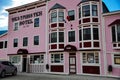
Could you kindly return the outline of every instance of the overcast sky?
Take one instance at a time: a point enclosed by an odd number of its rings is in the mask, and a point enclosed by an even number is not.
[[[10,8],[14,7],[28,3],[36,1],[39,1],[37,0],[0,0],[0,30],[7,30],[8,24],[8,15],[7,11],[4,10]],[[103,0],[107,6],[110,11],[120,10],[120,0]],[[64,1],[65,0],[63,0],[63,1]]]

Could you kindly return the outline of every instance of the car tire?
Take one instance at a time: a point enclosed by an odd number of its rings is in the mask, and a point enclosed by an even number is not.
[[[0,77],[4,78],[6,73],[5,71],[2,71],[0,75]]]
[[[13,70],[15,71],[11,74],[14,76],[18,75],[17,74],[17,70]]]

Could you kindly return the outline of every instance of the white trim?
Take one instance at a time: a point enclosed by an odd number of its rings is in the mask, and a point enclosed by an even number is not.
[[[5,34],[0,35],[0,37],[7,35],[6,36],[8,35],[8,31],[4,33]]]
[[[113,53],[112,56],[112,65],[116,68],[120,68],[120,64],[118,65],[114,63],[114,55],[118,54],[119,55],[120,55],[120,51],[119,53]]]

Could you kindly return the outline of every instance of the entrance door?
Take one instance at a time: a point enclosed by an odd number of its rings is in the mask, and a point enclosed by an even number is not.
[[[72,74],[76,74],[76,55],[70,55],[69,58],[69,73]]]
[[[22,70],[22,72],[26,72],[27,62],[27,58],[23,58]]]

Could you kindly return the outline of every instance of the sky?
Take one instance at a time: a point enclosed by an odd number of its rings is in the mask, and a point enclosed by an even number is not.
[[[37,1],[39,0],[0,0],[0,31],[3,30],[7,30],[8,28],[8,12],[4,10],[6,9],[18,6],[32,2]],[[104,1],[106,5],[110,11],[113,11],[120,10],[120,0],[103,0],[103,3]]]

